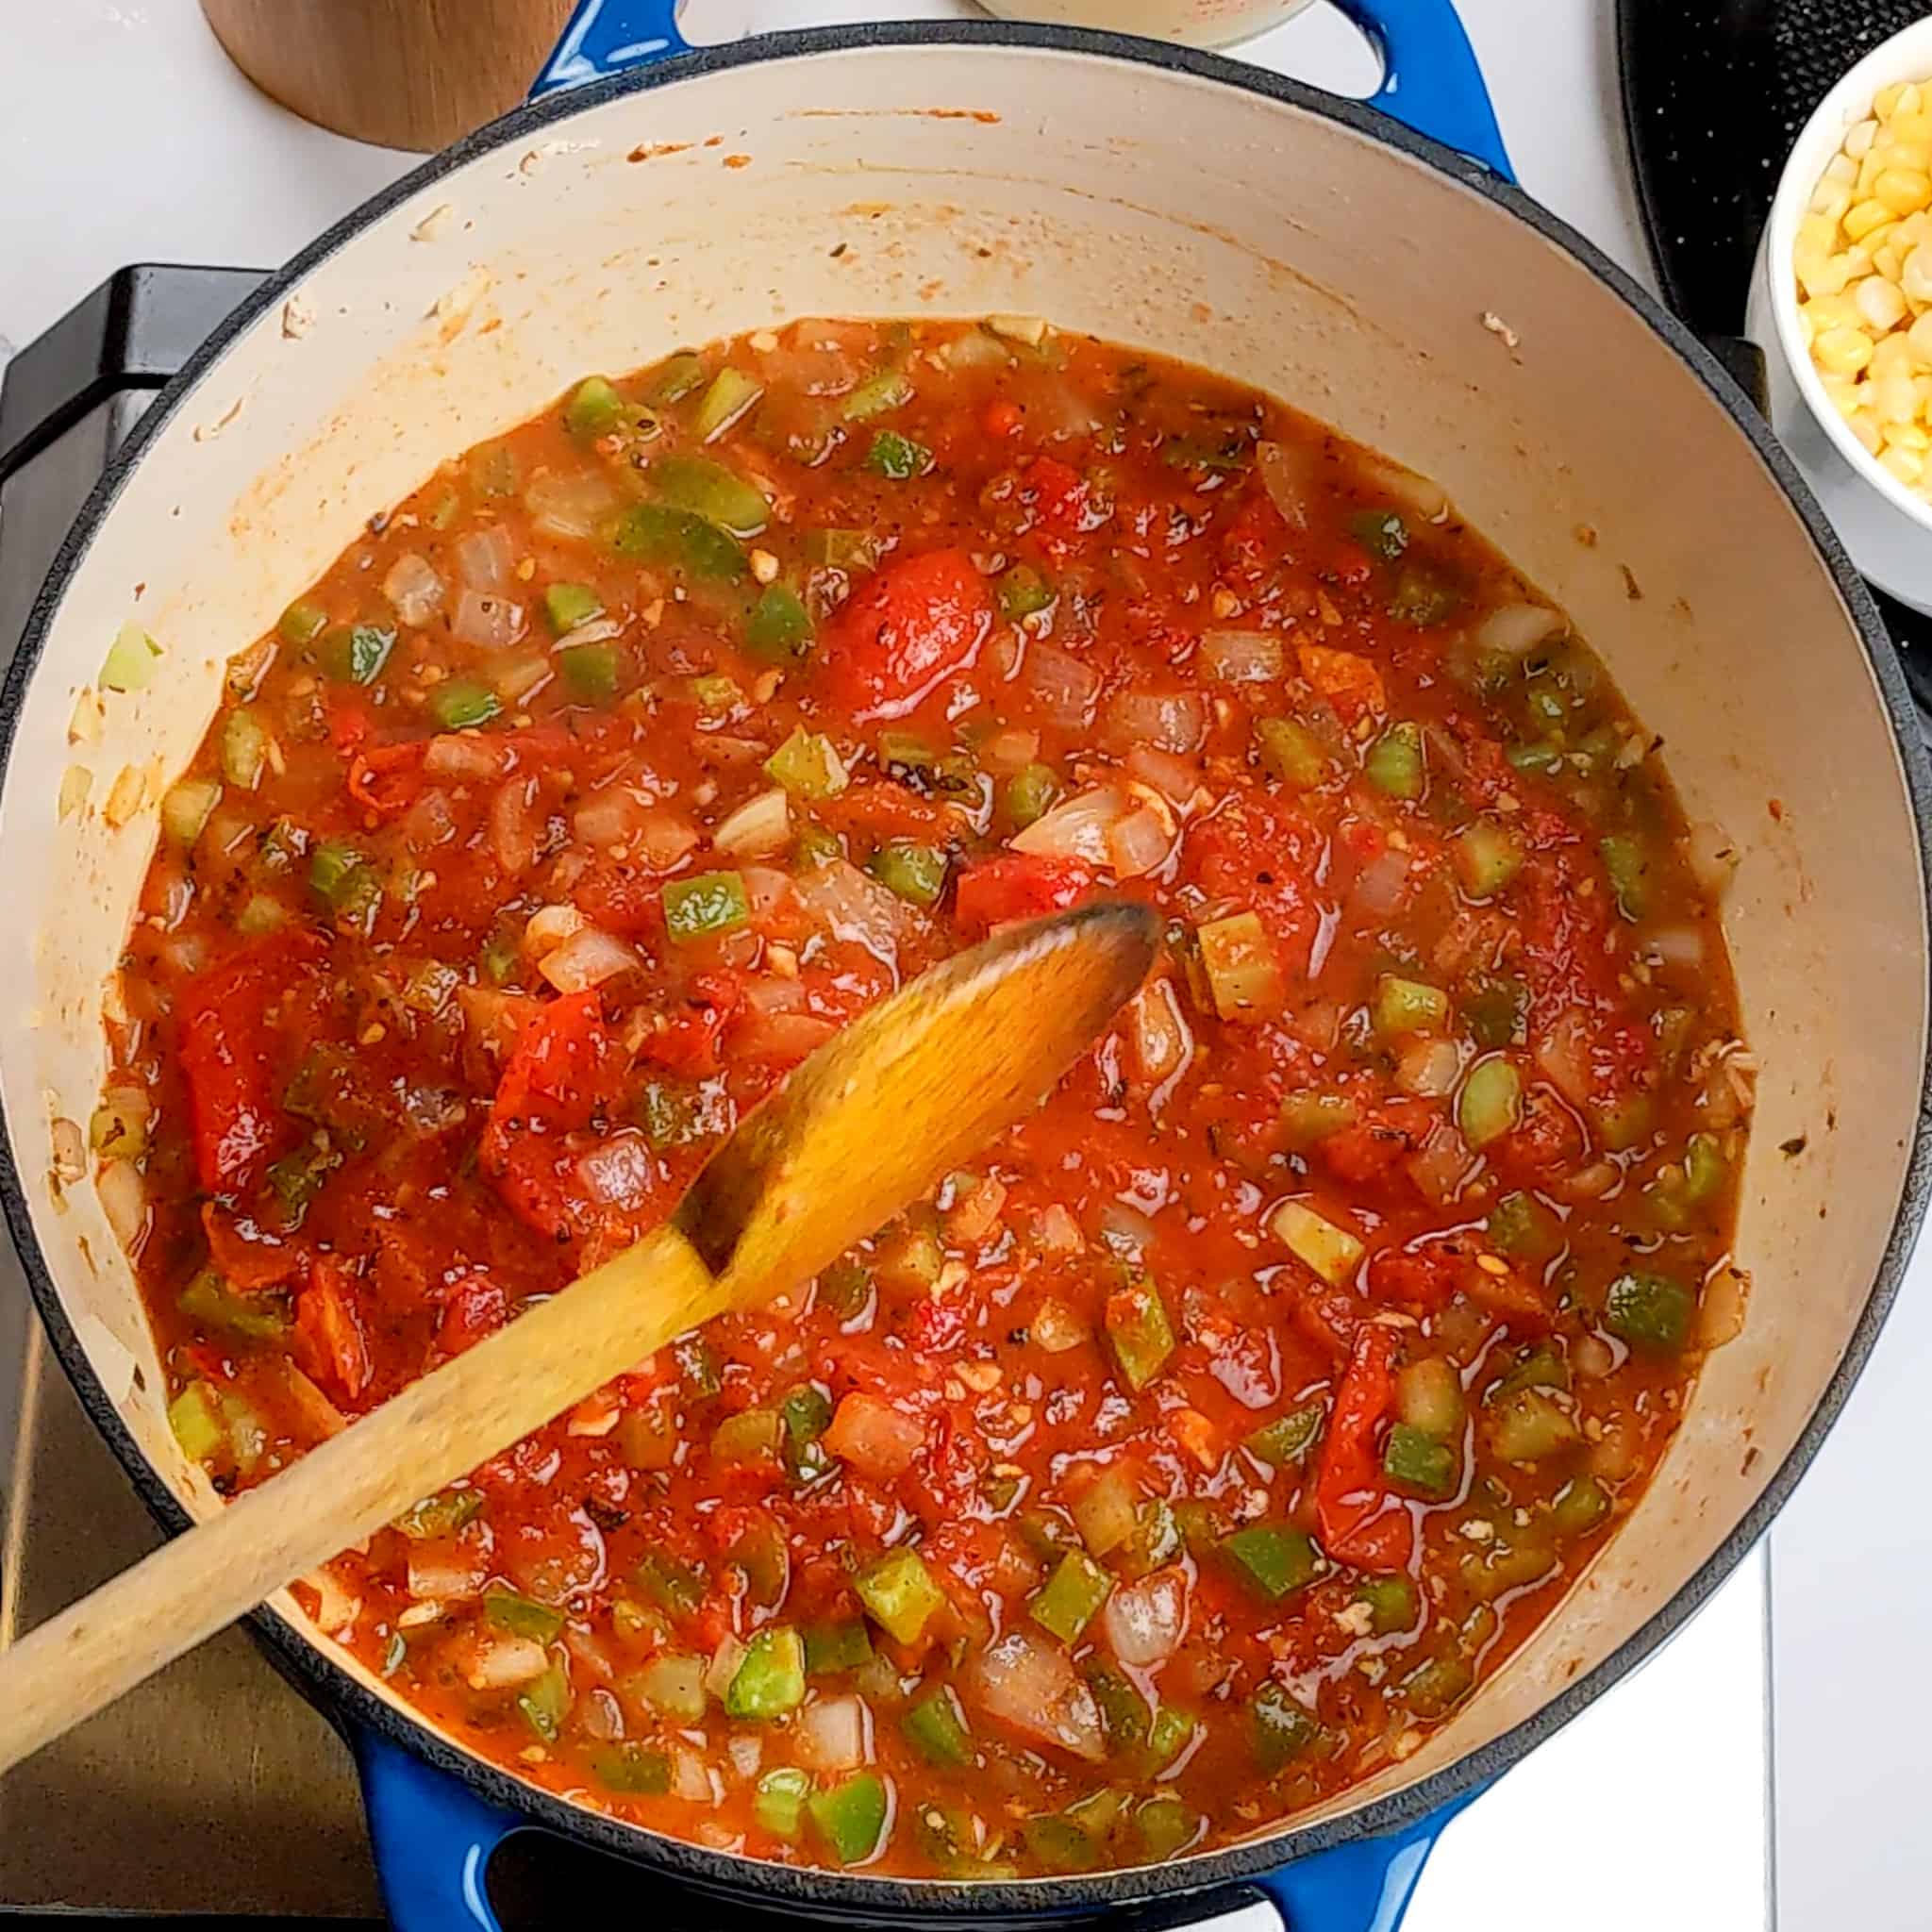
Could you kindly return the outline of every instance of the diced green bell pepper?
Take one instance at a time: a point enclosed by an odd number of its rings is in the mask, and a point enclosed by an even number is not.
[[[1383,974],[1377,981],[1373,1003],[1373,1019],[1376,1032],[1387,1040],[1440,1030],[1447,1022],[1450,1009],[1449,994],[1436,987],[1392,974]]]
[[[410,1541],[429,1540],[453,1535],[480,1513],[486,1501],[483,1492],[477,1489],[450,1487],[420,1500],[394,1520],[391,1526]]]
[[[1271,1229],[1307,1268],[1335,1287],[1352,1279],[1365,1254],[1365,1244],[1352,1233],[1332,1224],[1299,1201],[1287,1201],[1278,1207],[1270,1220]]]
[[[1364,761],[1363,772],[1371,784],[1391,797],[1410,801],[1422,798],[1424,787],[1424,766],[1420,727],[1412,722],[1403,721],[1391,725],[1372,748]]]
[[[1050,766],[1036,762],[1026,766],[1007,780],[1002,790],[1002,806],[1008,819],[1018,829],[1024,829],[1042,817],[1057,798],[1060,789],[1058,777]]]
[[[864,468],[873,474],[893,480],[909,480],[924,475],[932,466],[933,453],[929,448],[895,431],[883,429],[875,435],[864,461]]]
[[[1404,1679],[1400,1688],[1406,1704],[1418,1717],[1434,1718],[1443,1714],[1469,1692],[1474,1679],[1470,1665],[1460,1657],[1448,1657],[1427,1659]]]
[[[1498,1252],[1532,1263],[1546,1261],[1559,1252],[1564,1241],[1563,1227],[1553,1213],[1526,1192],[1514,1191],[1504,1196],[1490,1212],[1486,1224],[1487,1240]]]
[[[707,378],[703,358],[692,352],[678,352],[661,364],[649,391],[649,400],[654,406],[666,407],[677,403],[704,387]]]
[[[1028,1603],[1028,1612],[1034,1621],[1064,1643],[1072,1644],[1101,1607],[1113,1588],[1110,1575],[1081,1550],[1065,1555],[1040,1591]]]
[[[1314,1582],[1324,1573],[1325,1561],[1312,1539],[1301,1530],[1280,1524],[1255,1524],[1225,1538],[1221,1547],[1249,1586],[1264,1600],[1274,1602]]]
[[[713,441],[744,416],[764,393],[763,385],[744,372],[727,365],[720,370],[700,398],[692,425],[695,434],[702,442]]]
[[[1504,890],[1521,871],[1524,856],[1520,841],[1506,827],[1489,820],[1478,820],[1463,829],[1456,841],[1455,858],[1457,873],[1466,892],[1475,899],[1486,899]]]
[[[730,1717],[763,1721],[784,1715],[802,1705],[806,1692],[805,1649],[796,1630],[779,1624],[760,1630],[752,1639],[724,1693],[724,1708]]]
[[[321,607],[305,600],[297,600],[286,608],[278,621],[277,629],[281,640],[296,647],[311,643],[327,626],[329,620],[326,612]]]
[[[339,679],[364,687],[374,684],[380,675],[397,639],[393,628],[359,623],[333,635],[327,653],[329,674]]]
[[[270,1295],[236,1291],[211,1268],[201,1269],[179,1296],[179,1310],[203,1327],[251,1341],[275,1341],[287,1336],[292,1324],[286,1305]]]
[[[546,620],[554,635],[561,637],[602,612],[603,607],[596,591],[587,586],[572,583],[556,583],[547,587],[542,596]]]
[[[231,712],[224,726],[222,741],[222,761],[226,782],[242,790],[253,791],[258,786],[268,760],[269,735],[252,709],[242,708]]]
[[[851,1866],[870,1857],[876,1852],[885,1826],[888,1807],[886,1790],[880,1778],[870,1773],[858,1773],[825,1790],[814,1793],[807,1803],[810,1820],[832,1855],[841,1865]]]
[[[681,1723],[695,1723],[704,1717],[708,1705],[704,1680],[708,1661],[704,1657],[686,1655],[667,1655],[655,1657],[637,1676],[637,1690],[646,1706],[658,1715]]]
[[[1414,1584],[1406,1575],[1367,1577],[1355,1591],[1356,1601],[1368,1604],[1371,1611],[1371,1627],[1374,1634],[1386,1635],[1409,1630],[1416,1621],[1417,1595]]]
[[[803,541],[808,563],[854,574],[868,572],[876,567],[880,554],[878,540],[871,531],[831,527],[808,531]]]
[[[1123,1672],[1096,1658],[1088,1662],[1082,1672],[1098,1707],[1108,1751],[1118,1758],[1145,1745],[1153,1716],[1143,1696]]]
[[[217,1454],[226,1439],[216,1400],[207,1383],[195,1379],[186,1384],[169,1406],[168,1415],[171,1428],[182,1451],[192,1461],[204,1463]]]
[[[159,645],[137,625],[128,623],[116,633],[104,660],[98,680],[104,689],[120,692],[135,692],[150,684],[162,655]]]
[[[1518,1069],[1505,1058],[1495,1057],[1479,1060],[1467,1075],[1457,1101],[1457,1124],[1470,1147],[1478,1151],[1513,1131],[1521,1119],[1523,1085]]]
[[[901,1720],[905,1735],[930,1763],[943,1767],[960,1767],[972,1763],[975,1756],[973,1741],[958,1699],[950,1688],[941,1686],[912,1706]]]
[[[806,1668],[808,1675],[837,1674],[858,1668],[872,1659],[874,1654],[864,1622],[857,1618],[813,1624],[805,1634]]]
[[[430,709],[438,724],[449,731],[475,728],[489,723],[500,713],[502,707],[496,692],[475,680],[458,678],[436,686],[430,699]]]
[[[808,1773],[793,1767],[780,1767],[765,1773],[759,1779],[754,1798],[754,1818],[759,1828],[786,1841],[795,1841],[802,1829],[806,1805],[812,1788]]]
[[[1407,550],[1409,539],[1407,527],[1401,515],[1391,508],[1363,510],[1348,518],[1348,528],[1357,543],[1372,556],[1385,562],[1394,562]]]
[[[1514,1463],[1532,1463],[1572,1446],[1580,1440],[1580,1432],[1574,1421],[1540,1389],[1524,1388],[1505,1397],[1491,1407],[1490,1448],[1502,1460]]]
[[[1411,556],[1403,560],[1388,608],[1389,616],[1398,622],[1417,627],[1430,627],[1446,622],[1463,603],[1458,588],[1429,563]]]
[[[1632,835],[1613,834],[1601,840],[1599,849],[1620,911],[1626,920],[1635,921],[1643,916],[1649,903],[1649,855],[1643,841]]]
[[[608,701],[615,694],[619,680],[619,658],[615,647],[610,643],[597,642],[563,646],[557,651],[558,663],[575,695],[594,702]]]
[[[1557,1493],[1551,1507],[1551,1523],[1558,1534],[1565,1536],[1581,1535],[1597,1526],[1608,1513],[1610,1506],[1608,1494],[1595,1478],[1586,1474],[1574,1478]]]
[[[1284,1687],[1272,1682],[1262,1686],[1250,1704],[1251,1733],[1257,1758],[1264,1774],[1274,1774],[1307,1752],[1320,1738],[1320,1726],[1314,1715],[1297,1703]]]
[[[821,800],[842,792],[848,781],[848,773],[830,739],[798,726],[765,762],[764,771],[774,781],[792,796]]]
[[[903,371],[890,368],[865,380],[845,398],[841,411],[846,421],[866,421],[904,406],[913,399],[915,391],[912,382]]]
[[[1294,720],[1270,717],[1257,720],[1255,726],[1265,766],[1287,786],[1297,791],[1309,791],[1321,785],[1333,768],[1327,752],[1314,733]]]
[[[867,870],[897,896],[918,907],[929,908],[936,904],[945,889],[947,863],[943,850],[912,840],[892,839],[881,845],[867,861]]]
[[[1659,1357],[1679,1354],[1685,1346],[1696,1305],[1693,1296],[1678,1283],[1659,1274],[1633,1270],[1615,1278],[1607,1292],[1603,1325],[1640,1353]]]
[[[562,1628],[565,1619],[561,1611],[502,1586],[485,1591],[482,1605],[485,1620],[494,1626],[513,1635],[546,1643],[553,1641]]]
[[[588,1757],[592,1774],[608,1790],[633,1795],[661,1795],[670,1790],[671,1765],[668,1754],[638,1741],[624,1741],[595,1747]]]
[[[1446,1442],[1406,1423],[1397,1423],[1391,1429],[1384,1450],[1383,1472],[1396,1487],[1429,1499],[1441,1500],[1455,1492],[1457,1476],[1457,1459],[1455,1450]]]
[[[1148,1730],[1145,1751],[1147,1768],[1152,1774],[1158,1774],[1176,1759],[1195,1731],[1195,1720],[1191,1714],[1173,1705],[1163,1705],[1155,1714]]]
[[[945,1597],[917,1551],[904,1548],[889,1553],[858,1572],[853,1586],[868,1614],[898,1642],[908,1645],[917,1641],[932,1615],[942,1607]]]
[[[681,572],[693,580],[730,583],[739,581],[747,574],[748,562],[742,547],[730,534],[694,513],[658,504],[641,504],[625,512],[611,528],[610,542],[618,554],[654,567]]]
[[[591,441],[620,426],[624,419],[624,401],[608,380],[601,376],[591,376],[583,380],[568,400],[564,412],[565,425],[572,436],[581,441]]]
[[[1057,593],[1041,573],[1028,564],[1014,564],[998,578],[995,589],[996,599],[1001,616],[1009,623],[1052,608]]]
[[[687,943],[737,929],[749,923],[750,912],[742,876],[738,871],[720,871],[666,882],[662,901],[668,937],[674,941]]]
[[[770,522],[771,505],[756,488],[721,463],[702,457],[670,456],[652,466],[645,479],[661,502],[675,509],[691,512],[742,541],[757,537]]]
[[[1291,1152],[1305,1152],[1331,1135],[1356,1124],[1358,1112],[1353,1100],[1345,1096],[1304,1091],[1289,1094],[1282,1103],[1280,1118],[1284,1143]]]
[[[755,657],[766,662],[785,664],[807,656],[814,640],[814,626],[808,606],[793,589],[775,581],[766,586],[747,619],[746,648]]]
[[[1201,1828],[1201,1819],[1176,1794],[1161,1793],[1145,1799],[1134,1812],[1134,1826],[1149,1860],[1161,1863],[1178,1855],[1194,1840]]]
[[[1245,1437],[1242,1446],[1253,1455],[1279,1470],[1296,1465],[1307,1456],[1319,1436],[1324,1412],[1319,1402],[1295,1409]]]
[[[1131,1391],[1140,1392],[1158,1374],[1174,1350],[1175,1338],[1164,1301],[1152,1278],[1141,1274],[1108,1296],[1105,1312],[1105,1328],[1115,1360]]]

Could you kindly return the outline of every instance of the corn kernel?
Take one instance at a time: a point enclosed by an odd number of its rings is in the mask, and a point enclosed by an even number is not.
[[[1840,373],[1855,374],[1870,363],[1874,347],[1872,339],[1862,329],[1841,326],[1822,332],[1814,346],[1814,353],[1822,367]]]
[[[1823,183],[1814,194],[1810,207],[1812,212],[1818,214],[1836,225],[1840,221],[1852,204],[1853,191],[1849,186],[1836,183]]]
[[[1911,350],[1903,333],[1888,333],[1875,342],[1867,374],[1872,380],[1879,380],[1895,374],[1910,374],[1912,369]]]
[[[1908,82],[1902,88],[1892,108],[1890,115],[1881,116],[1882,119],[1890,119],[1900,114],[1909,115],[1918,113],[1923,108],[1924,97],[1922,84],[1915,82]]]
[[[1890,447],[1903,447],[1924,456],[1932,449],[1932,435],[1917,423],[1881,424],[1881,434],[1884,443]]]
[[[1913,249],[1903,263],[1900,286],[1905,294],[1921,302],[1932,301],[1932,245],[1922,242]]]
[[[1896,285],[1902,276],[1903,257],[1897,239],[1896,226],[1883,244],[1873,251],[1874,274]]]
[[[1848,426],[1871,455],[1877,456],[1882,446],[1882,441],[1877,427],[1868,411],[1858,409],[1847,418]]]
[[[1848,132],[1842,144],[1842,151],[1855,164],[1872,148],[1878,132],[1878,122],[1873,118],[1855,125]]]
[[[1840,294],[1854,277],[1854,263],[1849,254],[1834,256],[1817,265],[1814,273],[1807,275],[1802,267],[1800,273],[1808,293],[1813,295]]]
[[[1871,196],[1878,175],[1882,170],[1884,163],[1881,156],[1875,149],[1866,155],[1859,163],[1857,179],[1855,185],[1855,198],[1861,201]]]
[[[1883,432],[1887,428],[1909,423],[1916,413],[1918,403],[1916,387],[1909,375],[1896,374],[1866,385],[1874,391],[1873,406]]]
[[[1880,465],[1900,481],[1907,485],[1915,485],[1924,472],[1924,463],[1915,452],[1898,448],[1886,448],[1879,454]]]
[[[1914,366],[1932,369],[1932,314],[1916,319],[1906,332],[1904,339],[1907,343]]]
[[[1894,115],[1886,131],[1897,144],[1923,149],[1932,154],[1932,116],[1922,107],[1918,113]]]
[[[1906,301],[1899,288],[1880,275],[1874,275],[1859,281],[1850,294],[1862,323],[1876,336],[1895,328],[1907,314]]]
[[[1881,146],[1881,158],[1885,168],[1909,170],[1921,173],[1932,173],[1932,157],[1923,145],[1895,138],[1888,128],[1887,137]]]
[[[1842,152],[1835,156],[1827,165],[1824,179],[1840,186],[1849,187],[1855,184],[1857,177],[1857,161],[1850,152]]]
[[[1814,249],[1828,256],[1838,242],[1837,224],[1819,215],[1807,214],[1798,224],[1794,243],[1797,249]]]
[[[1898,157],[1892,156],[1874,182],[1874,197],[1895,216],[1902,217],[1932,206],[1932,179],[1920,170],[1900,165]]]
[[[1843,216],[1841,225],[1846,236],[1853,242],[1859,241],[1892,219],[1892,211],[1883,203],[1874,198],[1858,201]]]
[[[1836,326],[1861,326],[1861,313],[1851,291],[1840,294],[1818,296],[1801,305],[1801,311],[1819,333]]]

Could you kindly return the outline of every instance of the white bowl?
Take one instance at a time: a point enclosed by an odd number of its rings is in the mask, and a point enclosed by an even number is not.
[[[1825,392],[1801,333],[1793,259],[1796,227],[1849,127],[1869,117],[1875,93],[1890,84],[1932,80],[1932,16],[1882,42],[1845,75],[1807,123],[1787,160],[1757,256],[1747,311],[1746,334],[1766,353],[1771,423],[1814,491],[1860,572],[1875,585],[1924,614],[1932,615],[1932,507],[1881,468],[1859,442]]]

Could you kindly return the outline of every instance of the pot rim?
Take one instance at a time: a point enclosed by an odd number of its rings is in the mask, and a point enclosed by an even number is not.
[[[1509,1729],[1412,1785],[1329,1818],[1166,1865],[1080,1876],[986,1883],[871,1877],[718,1853],[573,1806],[500,1770],[367,1690],[278,1612],[262,1606],[246,1620],[280,1671],[345,1729],[358,1724],[392,1741],[524,1823],[648,1866],[713,1893],[759,1893],[849,1919],[1021,1919],[1222,1890],[1334,1847],[1397,1831],[1474,1794],[1561,1727],[1676,1631],[1732,1573],[1784,1504],[1845,1403],[1874,1347],[1909,1261],[1932,1186],[1932,1057],[1921,1074],[1922,1103],[1890,1234],[1870,1292],[1832,1378],[1790,1451],[1750,1509],[1683,1588],[1609,1656]],[[949,21],[835,26],[764,35],[632,69],[531,101],[422,163],[344,216],[248,294],[158,395],[94,488],[62,542],[33,606],[0,693],[0,794],[9,774],[23,705],[65,591],[146,448],[238,337],[312,272],[414,195],[469,161],[618,98],[758,62],[876,49],[968,45],[1097,57],[1219,83],[1344,125],[1458,183],[1568,253],[1663,340],[1730,417],[1790,501],[1835,581],[1890,718],[1918,832],[1921,894],[1932,930],[1932,767],[1902,670],[1870,593],[1804,481],[1757,408],[1691,332],[1598,248],[1508,181],[1362,104],[1222,56],[1097,30],[987,21]],[[178,1535],[192,1520],[141,1451],[92,1368],[62,1305],[38,1240],[9,1124],[0,1108],[0,1203],[48,1338],[82,1405],[165,1532]]]

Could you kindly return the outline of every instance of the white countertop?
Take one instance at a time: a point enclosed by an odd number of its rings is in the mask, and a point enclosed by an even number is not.
[[[0,56],[0,361],[120,265],[143,259],[273,266],[406,167],[411,158],[358,145],[311,128],[269,103],[228,66],[190,0],[4,0],[5,53]],[[1409,1932],[1624,1932],[1634,1925],[1759,1932],[1771,1923],[1764,1563],[1757,1557],[1664,1654],[1483,1797],[1446,1835],[1407,1921]],[[1840,1657],[1899,1657],[1901,1635],[1932,1623],[1932,1537],[1895,1477],[1887,1427],[1924,1407],[1909,1378],[1932,1345],[1932,1309],[1909,1290],[1871,1376],[1775,1538],[1778,1817],[1776,1877],[1781,1932],[1822,1932],[1841,1923],[1878,1932],[1924,1924],[1932,1911],[1932,1840],[1918,1818],[1916,1724],[1839,1672]],[[1642,279],[1649,276],[1624,153],[1609,0],[1460,0],[1524,185]],[[686,32],[711,42],[758,28],[873,18],[969,15],[967,1],[689,0]],[[1374,64],[1341,19],[1320,8],[1242,49],[1244,56],[1324,85],[1367,92]]]

